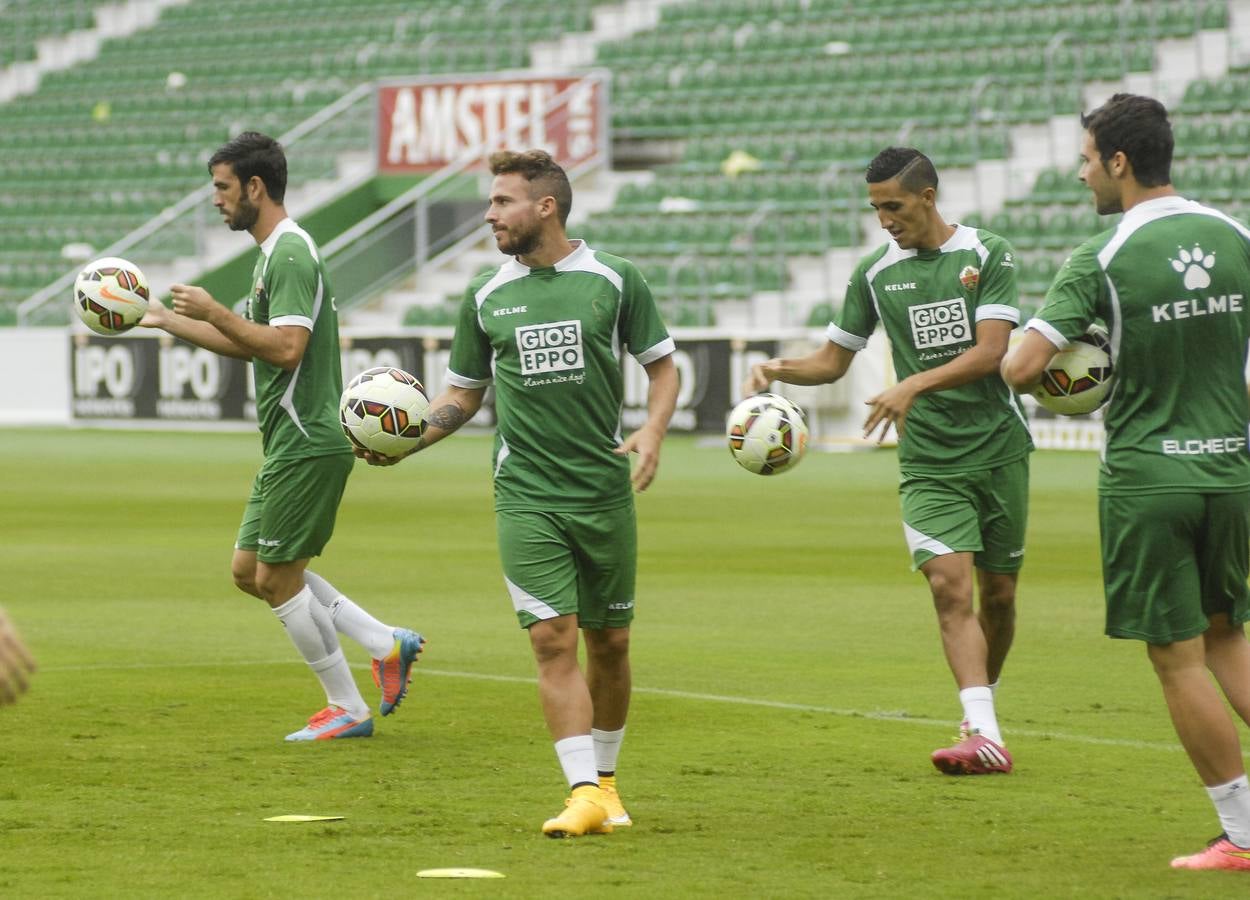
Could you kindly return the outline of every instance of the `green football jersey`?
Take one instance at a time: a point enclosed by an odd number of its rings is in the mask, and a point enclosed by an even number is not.
[[[253,290],[247,302],[246,318],[261,325],[305,327],[311,334],[302,360],[292,372],[254,357],[253,362],[257,416],[266,459],[311,457],[352,450],[338,419],[338,405],[342,390],[342,373],[336,310],[322,260],[311,237],[289,218],[282,220],[261,245],[253,273]]]
[[[890,340],[893,364],[899,382],[915,373],[942,366],[976,344],[976,323],[992,318],[1017,324],[1020,317],[1014,260],[1010,245],[996,234],[959,225],[943,246],[932,250],[902,250],[894,240],[861,260],[849,282],[843,308],[828,329],[828,340],[855,352],[862,350],[879,322]],[[900,468],[920,474],[975,471],[994,467],[1023,458],[1033,447],[1024,415],[1017,398],[997,372],[965,385],[919,396],[907,415],[899,449]]]
[[[1118,226],[1087,241],[1075,250],[1058,273],[1037,316],[1028,323],[1061,349],[1099,318],[1110,328],[1114,383],[1105,413],[1106,442],[1099,486],[1105,495],[1164,492],[1232,492],[1250,489],[1250,455],[1247,450],[1250,409],[1245,378],[1250,321],[1250,229],[1219,212],[1175,195],[1140,203],[1126,212]]]
[[[592,509],[630,502],[629,460],[612,452],[622,441],[620,426],[624,387],[621,353],[626,348],[643,366],[672,353],[674,348],[645,280],[632,263],[576,243],[575,250],[552,267],[530,269],[514,259],[473,279],[465,293],[450,354],[447,381],[460,387],[481,388],[494,383],[497,424],[493,462],[496,505],[497,509]]]

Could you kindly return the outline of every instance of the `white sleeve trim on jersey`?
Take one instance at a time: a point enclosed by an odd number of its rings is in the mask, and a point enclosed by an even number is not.
[[[1017,308],[1002,304],[986,304],[976,308],[975,321],[979,322],[985,320],[1004,320],[1018,324],[1020,319],[1020,312]]]
[[[637,362],[644,366],[661,358],[672,354],[676,349],[674,340],[670,337],[667,337],[655,345],[645,350],[633,355]]]
[[[268,324],[275,327],[280,326],[297,326],[305,328],[310,331],[314,330],[313,319],[306,316],[296,315],[286,315],[270,319]]]
[[[867,346],[868,339],[851,333],[840,328],[835,323],[830,323],[827,328],[826,335],[831,342],[854,352],[859,352]]]
[[[493,377],[482,379],[474,379],[456,373],[449,368],[445,371],[445,381],[457,387],[468,389],[475,389],[487,387],[493,382]]]
[[[1026,322],[1026,329],[1032,329],[1037,331],[1060,350],[1066,349],[1070,343],[1065,337],[1052,326],[1040,318],[1035,317]]]

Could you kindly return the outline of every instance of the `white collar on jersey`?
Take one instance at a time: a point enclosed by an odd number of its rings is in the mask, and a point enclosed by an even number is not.
[[[555,262],[553,266],[543,268],[554,268],[558,271],[565,271],[572,268],[577,268],[580,261],[593,252],[583,239],[569,239],[569,243],[574,246],[573,250],[565,256]],[[510,257],[509,265],[514,266],[525,274],[533,270],[527,266],[520,262],[519,257]]]
[[[1140,202],[1124,213],[1123,221],[1127,221],[1131,226],[1139,220],[1146,221],[1162,216],[1186,211],[1197,204],[1178,194],[1174,194]]]
[[[271,256],[272,251],[278,240],[282,235],[290,231],[299,231],[298,227],[294,221],[288,216],[279,221],[268,236],[264,240],[260,245],[261,252],[267,257]]]

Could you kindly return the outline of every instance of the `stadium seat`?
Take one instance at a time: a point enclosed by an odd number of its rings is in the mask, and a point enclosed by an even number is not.
[[[193,0],[164,7],[154,25],[129,36],[105,38],[96,60],[43,75],[37,91],[4,104],[0,148],[0,228],[23,219],[6,200],[36,192],[53,204],[38,215],[58,228],[24,232],[52,262],[0,270],[0,308],[13,305],[62,273],[66,264],[57,262],[62,244],[84,242],[100,249],[204,182],[205,155],[243,126],[281,134],[365,79],[382,75],[520,68],[528,64],[530,43],[592,26],[593,0],[525,2],[518,0],[433,0],[417,5],[386,0],[354,0],[351,17],[341,17],[342,0],[276,0],[259,8],[249,0]],[[36,39],[94,26],[95,9],[109,0],[0,3],[0,58],[29,59]],[[331,140],[308,144],[292,164],[292,178],[322,177],[342,150],[368,151],[371,131],[367,125]],[[195,251],[186,234],[170,233],[144,247],[153,258]],[[246,45],[258,31],[266,33],[266,53],[250,55],[244,68],[220,47]],[[100,192],[98,185],[138,183],[146,189]],[[176,71],[186,77],[183,88],[170,88],[166,77]]]

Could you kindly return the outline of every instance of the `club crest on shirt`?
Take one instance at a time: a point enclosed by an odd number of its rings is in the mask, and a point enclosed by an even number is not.
[[[259,309],[267,309],[267,293],[262,279],[258,279],[252,295],[247,298],[245,308],[245,318],[251,321],[256,321],[255,312]]]
[[[963,268],[959,275],[959,279],[964,288],[971,292],[977,289],[979,283],[980,269],[973,266],[969,265]]]

